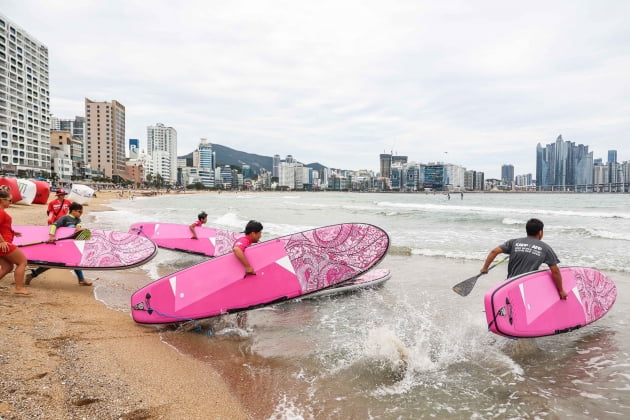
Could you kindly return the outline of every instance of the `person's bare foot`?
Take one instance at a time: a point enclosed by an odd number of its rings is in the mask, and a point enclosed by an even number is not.
[[[27,290],[22,288],[23,289],[16,289],[14,292],[15,295],[22,296],[30,296],[32,293]]]

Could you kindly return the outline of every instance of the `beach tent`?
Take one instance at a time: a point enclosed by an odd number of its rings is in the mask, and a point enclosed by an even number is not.
[[[69,201],[76,202],[80,204],[85,205],[89,202],[94,194],[94,190],[86,185],[80,184],[72,184],[71,190],[67,198]]]
[[[16,203],[22,200],[22,198],[16,178],[6,177],[0,177],[0,185],[8,186],[10,188],[12,201]]]
[[[36,187],[34,182],[26,179],[17,179],[18,187],[23,199],[19,201],[15,204],[20,204],[31,205],[35,197],[36,193]]]
[[[31,204],[47,204],[49,199],[50,193],[50,186],[48,182],[44,180],[32,179],[31,181],[35,184],[36,188],[36,193],[34,198]]]

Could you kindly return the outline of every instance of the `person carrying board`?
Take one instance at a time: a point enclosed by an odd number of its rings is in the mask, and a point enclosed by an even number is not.
[[[55,221],[50,227],[49,238],[47,242],[54,243],[56,239],[55,235],[58,228],[63,227],[73,227],[76,231],[81,230],[81,220],[80,218],[83,212],[83,207],[80,203],[72,202],[69,207],[69,213]],[[48,267],[38,267],[25,276],[25,284],[30,286],[30,282],[39,275],[48,270]],[[82,286],[92,286],[93,283],[85,278],[82,270],[76,269],[74,271],[78,279],[78,284]]]
[[[553,250],[549,245],[542,241],[544,224],[541,220],[533,218],[526,222],[526,229],[527,237],[512,239],[492,249],[489,253],[480,272],[484,274],[488,273],[490,265],[498,254],[505,253],[510,255],[508,266],[508,278],[510,278],[526,273],[538,270],[541,264],[547,264],[551,272],[552,278],[561,300],[566,300],[568,294],[563,290],[562,275],[558,267],[559,259]]]
[[[192,234],[191,239],[198,239],[196,232],[196,228],[201,226],[207,222],[207,215],[204,210],[202,212],[198,214],[198,220],[189,225],[189,228]]]
[[[12,227],[12,217],[4,210],[11,205],[12,201],[11,194],[8,189],[2,188],[0,191],[0,279],[7,275],[10,271],[14,270],[15,289],[14,294],[18,296],[27,296],[32,294],[24,288],[24,275],[27,264],[27,259],[23,252],[13,243],[14,236],[22,236],[19,232],[14,231]]]
[[[249,262],[245,254],[245,249],[254,243],[258,243],[262,235],[263,225],[259,222],[251,219],[247,224],[244,231],[244,236],[236,240],[233,246],[233,253],[245,268],[245,277],[248,275],[255,275],[255,271]],[[244,328],[247,321],[247,314],[243,312],[239,312],[236,317],[238,328]]]

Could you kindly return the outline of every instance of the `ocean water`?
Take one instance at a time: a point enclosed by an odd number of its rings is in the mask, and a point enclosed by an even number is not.
[[[385,229],[391,237],[390,251],[379,267],[390,268],[393,276],[383,287],[351,294],[306,301],[294,301],[248,312],[247,330],[237,329],[231,315],[173,329],[155,329],[166,344],[217,369],[257,419],[287,419],[552,418],[627,418],[630,414],[630,335],[628,331],[630,263],[630,208],[627,194],[450,194],[391,194],[294,192],[290,193],[220,193],[173,195],[112,201],[114,210],[89,214],[85,224],[112,230],[127,230],[131,223],[145,221],[192,223],[201,210],[208,212],[208,226],[240,231],[251,218],[264,223],[263,240],[325,225],[346,222],[372,223]],[[618,287],[618,299],[610,313],[596,323],[564,335],[524,340],[509,340],[488,332],[483,311],[483,293],[506,276],[506,263],[480,278],[471,295],[462,298],[450,289],[455,284],[476,274],[489,250],[510,238],[525,236],[524,223],[533,216],[545,222],[544,238],[555,250],[563,264],[596,267],[611,277]],[[128,311],[130,294],[145,284],[187,266],[203,261],[202,257],[161,250],[156,258],[143,266],[119,272],[99,272],[95,296],[113,310]],[[206,390],[192,390],[202,398]]]

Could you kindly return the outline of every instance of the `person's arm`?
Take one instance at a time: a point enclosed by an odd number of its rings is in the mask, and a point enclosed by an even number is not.
[[[480,272],[486,274],[488,273],[490,264],[493,262],[497,255],[498,255],[504,252],[503,251],[501,247],[497,247],[493,249],[489,252],[489,253]]]
[[[563,286],[562,276],[559,267],[556,265],[551,265],[553,266],[549,266],[549,268],[552,274],[552,278],[553,280],[561,300],[566,300],[567,298],[567,293],[564,291]]]
[[[233,252],[237,259],[242,263],[245,268],[245,271],[246,275],[251,274],[255,274],[254,270],[251,266],[248,260],[245,255],[244,251],[239,247],[233,247]]]
[[[50,226],[49,233],[49,237],[48,242],[51,243],[55,241],[55,237],[56,231],[58,226],[57,226],[56,222],[51,225]]]
[[[9,249],[10,245],[0,234],[0,249],[2,252],[6,252]]]
[[[196,222],[189,225],[189,229],[192,233],[192,235],[191,239],[198,239],[196,233],[195,226],[196,228]]]

